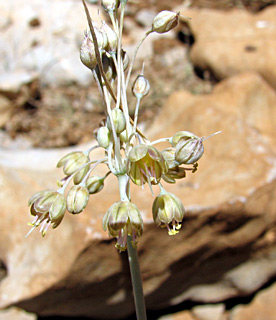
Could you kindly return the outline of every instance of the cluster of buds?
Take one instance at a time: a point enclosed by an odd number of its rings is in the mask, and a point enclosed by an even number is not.
[[[108,231],[111,236],[117,238],[116,247],[121,251],[127,249],[129,238],[134,247],[137,242],[137,238],[143,234],[143,220],[138,208],[130,199],[130,183],[143,187],[147,184],[153,194],[152,185],[159,185],[160,193],[153,202],[152,209],[153,219],[157,226],[166,227],[170,235],[178,234],[184,215],[184,207],[180,199],[173,194],[166,191],[161,183],[174,183],[179,179],[185,178],[187,171],[195,172],[204,150],[203,145],[203,139],[188,131],[179,131],[171,137],[150,142],[137,126],[140,101],[150,92],[150,84],[144,73],[144,66],[132,85],[132,92],[136,101],[134,119],[129,118],[128,103],[126,93],[134,60],[138,50],[144,39],[153,32],[161,33],[168,32],[177,25],[179,13],[164,11],[160,12],[154,19],[151,28],[140,42],[130,63],[127,63],[127,56],[122,47],[122,40],[123,20],[126,0],[102,0],[102,5],[110,17],[111,27],[104,20],[100,26],[91,20],[86,4],[83,2],[88,21],[89,30],[85,32],[84,40],[80,50],[80,58],[84,65],[91,69],[103,96],[106,118],[95,133],[96,145],[85,151],[73,152],[65,156],[57,163],[57,167],[62,167],[65,177],[58,182],[59,189],[39,192],[32,197],[29,202],[31,214],[36,218],[31,224],[32,230],[41,225],[41,232],[43,237],[51,224],[54,229],[61,223],[66,211],[72,214],[79,214],[85,209],[91,195],[98,193],[104,188],[105,180],[111,173],[117,177],[120,195],[120,199],[109,208],[103,218],[103,229]],[[95,174],[96,167],[100,164],[106,165],[106,174],[102,177]],[[95,148],[101,148],[104,155],[102,159],[93,159],[92,154]],[[154,145],[166,141],[169,145],[165,150],[158,150]]]

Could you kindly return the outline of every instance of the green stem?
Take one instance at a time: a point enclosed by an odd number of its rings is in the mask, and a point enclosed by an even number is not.
[[[147,318],[146,314],[146,310],[143,291],[142,282],[139,264],[138,258],[137,249],[133,247],[132,242],[132,237],[128,235],[127,240],[127,245],[128,257],[131,275],[132,284],[135,304],[137,320],[146,320]]]

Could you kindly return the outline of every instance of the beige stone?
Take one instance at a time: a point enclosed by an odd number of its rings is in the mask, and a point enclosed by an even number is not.
[[[276,89],[276,60],[275,56],[276,46],[276,28],[275,24],[276,6],[271,6],[255,15],[247,11],[237,9],[229,11],[223,11],[208,9],[189,9],[181,7],[179,9],[183,15],[191,17],[191,20],[183,19],[188,24],[195,39],[195,42],[191,49],[191,59],[194,65],[203,69],[211,70],[218,79],[223,79],[238,73],[246,71],[256,71],[261,75]]]
[[[140,209],[144,219],[145,231],[138,244],[146,301],[149,310],[160,309],[181,303],[187,300],[203,303],[219,303],[225,299],[253,293],[276,274],[275,215],[276,204],[275,131],[276,93],[257,73],[245,73],[221,82],[211,94],[195,96],[185,91],[174,93],[165,104],[162,110],[145,134],[153,139],[168,137],[179,130],[189,130],[200,136],[207,136],[220,129],[224,132],[204,141],[205,153],[199,164],[199,171],[173,185],[164,184],[165,188],[181,198],[186,208],[186,215],[181,232],[175,237],[168,236],[166,230],[158,228],[153,224],[151,214],[153,198],[147,185],[144,189],[132,187],[132,199]],[[24,238],[29,229],[26,222],[31,221],[27,206],[27,199],[37,191],[47,188],[55,188],[55,181],[63,176],[61,170],[54,169],[58,160],[73,149],[33,150],[14,150],[0,149],[0,210],[1,214],[0,237],[0,258],[8,273],[0,282],[0,307],[17,306],[40,315],[89,316],[97,319],[108,318],[123,318],[131,314],[134,310],[126,255],[118,253],[114,247],[115,242],[101,228],[103,213],[120,197],[115,179],[110,176],[101,192],[91,197],[87,209],[76,217],[67,213],[59,228],[49,231],[44,239],[36,229],[28,238]],[[102,157],[101,151],[94,150],[95,158]],[[76,147],[81,150],[89,147],[85,145]],[[99,173],[104,174],[104,168],[99,167]],[[158,195],[158,187],[154,187],[154,192]]]
[[[276,297],[276,284],[273,285],[259,292],[253,300],[252,302],[247,305],[240,305],[234,308],[230,315],[230,320],[264,320],[262,319],[269,320],[274,320],[276,317],[276,303],[275,305]]]
[[[197,306],[192,309],[192,313],[195,317],[198,320],[222,320],[224,316],[225,306],[222,304],[218,304],[216,305],[203,305]]]
[[[14,307],[9,309],[0,311],[0,320],[35,320],[37,319],[36,315],[29,313]]]

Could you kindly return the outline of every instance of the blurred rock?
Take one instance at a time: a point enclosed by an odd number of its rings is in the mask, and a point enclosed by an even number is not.
[[[161,317],[157,320],[197,320],[192,316],[190,311],[180,311],[182,312],[177,312],[177,313],[164,316]]]
[[[87,26],[87,22],[82,3],[80,1],[68,0],[61,1],[57,0],[46,1],[32,0],[28,0],[28,5],[19,0],[4,1],[1,5],[2,21],[9,21],[9,23],[5,23],[6,27],[1,30],[0,53],[2,61],[0,68],[0,73],[11,72],[19,69],[28,72],[35,72],[41,74],[41,83],[49,85],[64,85],[74,83],[84,85],[88,85],[91,80],[91,72],[81,64],[79,57],[79,48],[83,37],[83,33]],[[97,5],[88,4],[92,18],[98,21],[99,17],[97,9]]]
[[[175,92],[169,99],[146,133],[151,138],[169,137],[179,130],[189,130],[200,136],[207,136],[219,130],[224,132],[205,141],[205,153],[199,164],[199,171],[174,185],[163,184],[165,188],[182,199],[187,211],[181,232],[175,237],[168,236],[166,230],[158,228],[153,224],[151,214],[152,197],[148,187],[142,190],[136,186],[132,188],[132,198],[141,211],[145,224],[145,232],[138,245],[147,306],[151,310],[158,310],[187,301],[198,303],[220,303],[229,298],[251,294],[276,275],[276,126],[276,93],[257,73],[244,73],[217,84],[212,94],[195,96],[186,91]],[[89,316],[98,319],[122,319],[134,311],[126,253],[119,254],[114,247],[115,242],[102,230],[101,221],[104,213],[110,205],[120,198],[115,179],[109,176],[103,191],[91,197],[87,209],[79,215],[66,214],[63,223],[55,230],[50,230],[44,239],[36,229],[28,238],[24,238],[29,229],[27,222],[32,220],[28,212],[27,201],[32,194],[42,189],[55,188],[55,181],[63,176],[61,170],[54,169],[56,162],[65,154],[73,150],[69,148],[48,150],[0,150],[0,182],[1,186],[0,201],[1,222],[0,231],[0,260],[7,270],[7,274],[0,283],[0,307],[16,306],[40,315]],[[94,150],[95,158],[103,157],[100,150]],[[99,174],[104,174],[104,168],[99,168]],[[154,187],[155,195],[159,192],[158,187]],[[81,150],[88,147],[78,146]]]
[[[276,6],[271,6],[255,15],[244,10],[221,11],[209,9],[196,9],[178,8],[183,15],[191,17],[191,20],[182,18],[184,22],[188,24],[195,39],[194,43],[191,50],[191,59],[194,65],[200,68],[210,70],[214,74],[217,79],[223,79],[240,72],[249,71],[254,71],[258,72],[276,89],[276,59],[275,55],[276,47],[276,27],[275,22]]]
[[[230,315],[230,320],[243,320],[247,319],[254,320],[259,320],[263,319],[268,320],[275,320],[276,316],[276,307],[275,303],[276,299],[276,283],[270,287],[259,292],[250,304],[246,305],[240,305],[234,308]]]
[[[144,27],[148,27],[149,31],[151,28],[151,27],[153,20],[157,13],[151,10],[147,9],[142,9],[135,15],[135,19],[137,22],[139,24]]]
[[[224,315],[225,307],[223,304],[219,304],[215,305],[203,305],[197,306],[192,309],[192,312],[196,319],[199,320],[222,320],[224,319]]]
[[[9,309],[0,311],[0,320],[35,320],[37,319],[36,315],[29,313],[14,307]]]

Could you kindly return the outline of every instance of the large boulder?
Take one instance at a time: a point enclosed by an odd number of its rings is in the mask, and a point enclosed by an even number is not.
[[[179,130],[189,130],[201,136],[207,136],[218,130],[223,130],[220,134],[205,141],[205,153],[199,164],[199,171],[174,185],[163,184],[165,188],[181,198],[186,208],[186,215],[181,232],[176,237],[168,236],[166,230],[155,227],[151,215],[151,206],[154,199],[147,186],[143,189],[132,187],[132,198],[141,211],[145,224],[145,231],[138,244],[147,309],[157,310],[189,300],[198,303],[220,303],[229,298],[243,296],[254,293],[263,285],[276,275],[276,247],[275,242],[276,226],[276,159],[275,155],[276,143],[276,93],[257,73],[244,73],[224,81],[215,87],[211,94],[195,96],[186,91],[175,92],[169,99],[146,134],[151,140],[170,136]],[[40,315],[89,316],[98,319],[122,319],[134,311],[126,253],[119,254],[114,247],[115,242],[102,229],[101,223],[103,215],[110,205],[120,198],[115,178],[109,177],[102,192],[91,197],[87,209],[78,216],[67,214],[57,230],[49,230],[44,239],[36,229],[25,239],[28,229],[27,222],[32,220],[27,207],[28,198],[34,193],[44,188],[55,188],[55,181],[63,176],[60,170],[55,169],[55,162],[73,149],[33,150],[14,150],[0,149],[0,181],[1,185],[0,202],[1,223],[0,228],[0,258],[1,262],[0,307],[16,306]],[[101,157],[100,151],[94,150],[95,157]],[[99,173],[104,174],[104,168],[99,168]],[[80,150],[89,147],[80,145]],[[158,195],[158,186],[153,191]]]
[[[254,71],[258,72],[276,89],[276,59],[275,55],[276,45],[276,31],[275,24],[276,6],[271,6],[255,15],[244,10],[234,9],[230,11],[222,11],[211,9],[189,9],[181,7],[179,9],[183,15],[191,17],[191,20],[182,18],[185,23],[187,23],[196,42],[192,45],[190,57],[194,65],[200,68],[210,70],[214,74],[217,79],[223,79],[238,73],[246,71]]]

